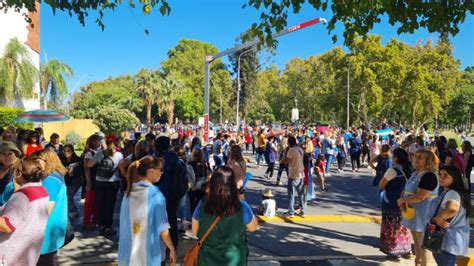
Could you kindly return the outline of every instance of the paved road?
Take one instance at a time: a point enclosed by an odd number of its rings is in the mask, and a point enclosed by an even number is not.
[[[379,216],[381,211],[377,209],[377,201],[376,190],[371,185],[372,176],[369,170],[365,168],[359,173],[352,174],[348,164],[344,172],[340,174],[334,172],[327,179],[329,192],[316,192],[316,198],[308,202],[308,219],[296,219],[292,222],[277,221],[261,223],[258,231],[248,234],[248,240],[250,252],[249,265],[412,265],[413,261],[405,260],[397,264],[385,261],[385,256],[378,250],[380,225],[367,219],[363,222],[358,222],[350,217],[354,215],[365,217]],[[60,261],[65,264],[90,263],[99,264],[112,263],[116,260],[117,238],[108,239],[98,236],[96,232],[78,230],[76,239],[60,252]],[[254,179],[249,182],[246,192],[246,199],[255,210],[261,200],[260,192],[265,188],[270,187],[276,192],[276,199],[279,213],[286,212],[288,201],[286,194],[286,186],[275,186],[276,179],[268,180],[262,177],[266,167],[250,165],[249,170],[254,173]],[[182,235],[178,254],[181,258],[193,241],[189,231]],[[341,222],[341,217],[349,217],[346,222]],[[286,173],[281,181],[286,185]],[[474,250],[470,250],[472,255]]]

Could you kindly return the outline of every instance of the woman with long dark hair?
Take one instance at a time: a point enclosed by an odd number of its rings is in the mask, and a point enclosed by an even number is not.
[[[33,152],[42,150],[43,148],[41,144],[40,143],[40,137],[37,131],[32,131],[27,135],[26,142],[22,147],[22,153],[25,157],[29,157]]]
[[[390,260],[399,261],[401,256],[407,257],[411,257],[411,246],[412,238],[410,232],[402,223],[401,211],[396,201],[400,198],[406,184],[408,177],[412,175],[412,170],[408,154],[404,149],[396,148],[393,152],[392,156],[393,166],[386,171],[379,184],[380,189],[384,190],[382,202],[382,219],[380,235],[381,247],[381,251],[387,254]]]
[[[192,226],[192,233],[198,237],[201,238],[216,219],[220,219],[212,232],[205,241],[201,247],[198,260],[198,265],[247,265],[247,260],[248,250],[246,238],[246,230],[251,231],[256,231],[258,223],[248,203],[239,200],[239,194],[233,171],[228,167],[217,168],[211,177],[208,186],[208,192],[206,196],[198,205],[193,215]]]
[[[442,194],[432,201],[431,208],[430,217],[434,217],[432,220],[436,225],[446,230],[441,249],[442,252],[434,255],[436,261],[438,265],[449,266],[454,266],[456,262],[456,256],[463,256],[467,255],[469,244],[469,235],[470,231],[469,218],[471,207],[469,195],[465,189],[461,171],[453,166],[445,166],[441,168],[439,178],[440,185],[443,189]],[[439,205],[439,210],[437,211]]]
[[[470,194],[471,191],[471,173],[474,166],[474,156],[472,150],[473,150],[472,145],[470,141],[464,141],[462,144],[463,157],[467,164],[466,166],[465,177],[467,178],[468,184],[468,188]]]
[[[242,186],[245,175],[247,171],[246,161],[244,160],[241,147],[237,145],[232,145],[230,149],[229,158],[229,159],[226,165],[232,169],[235,175],[238,188]]]
[[[189,164],[193,169],[195,177],[193,187],[189,190],[188,195],[190,200],[191,210],[192,214],[197,205],[204,196],[205,194],[205,187],[208,180],[208,176],[211,171],[209,165],[204,160],[204,155],[202,149],[195,149],[192,153],[192,157]],[[229,162],[232,160],[232,148],[231,151],[231,156]]]
[[[74,196],[78,191],[82,184],[83,174],[83,170],[80,166],[80,157],[78,157],[74,150],[74,146],[70,144],[66,144],[63,149],[64,155],[61,159],[62,163],[67,170],[65,177],[64,177],[67,189],[68,209],[69,216],[70,218],[79,216],[78,208],[74,200]]]
[[[170,226],[167,219],[165,198],[158,187],[152,184],[159,182],[162,174],[164,163],[163,159],[150,156],[146,156],[131,163],[128,169],[127,178],[127,189],[121,205],[120,218],[120,233],[118,255],[118,261],[119,265],[163,265],[166,258],[165,248],[168,247],[170,251],[170,261],[171,265],[175,265],[176,261],[176,254],[169,231]],[[166,245],[162,245],[157,236],[161,236],[160,237]]]

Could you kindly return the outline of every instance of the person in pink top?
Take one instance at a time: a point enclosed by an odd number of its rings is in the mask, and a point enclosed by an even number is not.
[[[49,216],[48,209],[49,199],[47,191],[42,185],[40,181],[44,178],[44,170],[42,165],[38,160],[25,158],[15,164],[15,191],[6,204],[0,217],[0,265],[36,265],[40,255],[40,250],[43,242],[46,225]]]
[[[381,144],[379,140],[377,135],[373,135],[371,140],[369,142],[369,147],[370,157],[371,159],[376,157],[376,156],[380,154],[381,146]]]

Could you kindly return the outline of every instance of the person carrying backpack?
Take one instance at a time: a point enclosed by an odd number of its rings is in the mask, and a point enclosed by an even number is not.
[[[165,136],[161,136],[156,139],[155,144],[156,157],[161,158],[164,160],[163,174],[160,180],[154,185],[158,186],[160,190],[163,194],[166,200],[167,215],[170,226],[170,232],[174,247],[177,248],[178,242],[178,233],[177,212],[180,199],[187,193],[188,189],[187,169],[185,164],[181,162],[177,154],[171,151],[171,141],[169,137]]]
[[[116,151],[116,137],[113,135],[109,135],[105,137],[106,149],[97,152],[87,165],[89,167],[93,167],[97,165],[96,186],[96,194],[97,206],[99,217],[99,225],[100,233],[104,236],[111,236],[116,234],[116,231],[112,228],[115,205],[120,182],[120,175],[118,170],[118,166],[123,157],[121,152]]]

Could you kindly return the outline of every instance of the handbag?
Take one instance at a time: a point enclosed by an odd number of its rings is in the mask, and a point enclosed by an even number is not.
[[[441,249],[446,230],[433,223],[432,220],[438,213],[439,210],[442,202],[444,198],[447,193],[445,193],[440,201],[434,214],[427,226],[426,225],[423,241],[422,247],[430,251],[435,254],[441,253]]]
[[[198,264],[198,259],[199,253],[203,243],[215,227],[220,220],[222,218],[219,216],[215,218],[215,219],[205,233],[202,238],[197,241],[188,251],[185,256],[184,261],[184,265],[187,266],[197,266]]]

